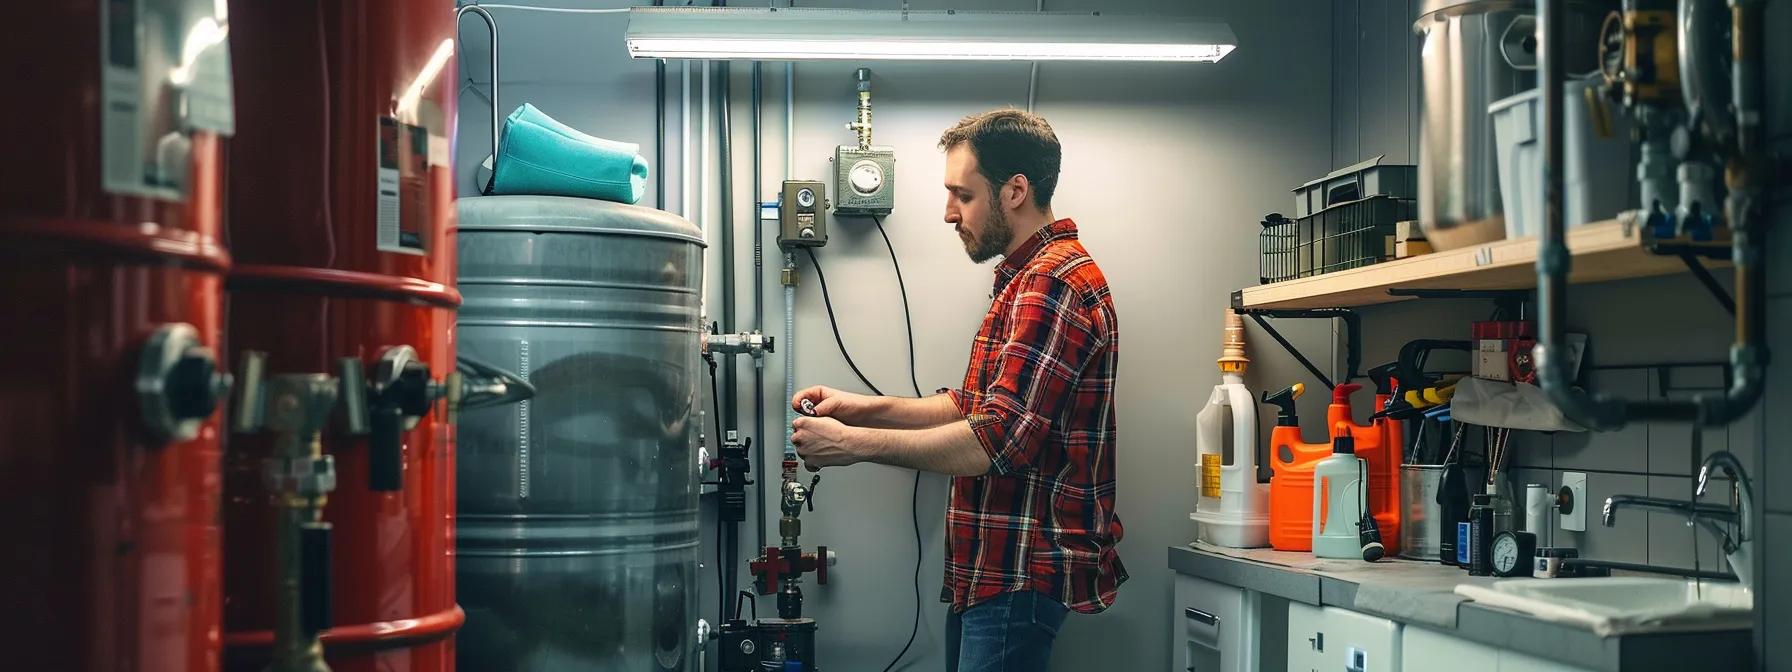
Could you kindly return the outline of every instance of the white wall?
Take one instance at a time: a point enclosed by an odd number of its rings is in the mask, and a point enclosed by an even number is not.
[[[1122,330],[1118,512],[1127,527],[1120,551],[1132,578],[1108,614],[1069,619],[1056,652],[1054,669],[1163,669],[1169,666],[1170,606],[1166,547],[1191,540],[1193,413],[1214,383],[1220,316],[1231,290],[1256,280],[1255,237],[1262,214],[1287,208],[1287,189],[1325,170],[1329,140],[1325,20],[1290,25],[1283,19],[1304,3],[1085,2],[1051,2],[1047,9],[1219,14],[1230,21],[1242,47],[1218,66],[1046,64],[1040,68],[1036,111],[1050,119],[1064,144],[1065,167],[1054,209],[1079,221],[1087,245],[1112,284]],[[914,305],[920,384],[927,391],[961,381],[972,335],[989,302],[990,269],[968,263],[957,238],[943,222],[942,158],[935,145],[940,132],[964,115],[1004,105],[1026,105],[1027,65],[873,64],[876,141],[897,147],[898,210],[886,223],[901,258]],[[810,611],[824,627],[822,661],[839,669],[881,669],[906,638],[911,611],[912,535],[907,504],[911,476],[894,469],[866,465],[826,475],[818,513],[805,518],[805,540],[840,549],[835,586],[810,592]],[[830,281],[846,341],[868,376],[892,394],[908,387],[897,293],[883,246],[869,222],[835,219],[830,245],[818,253]],[[833,146],[852,140],[841,127],[853,115],[852,64],[798,66],[797,175],[825,176]],[[921,572],[924,628],[908,669],[941,670],[943,607],[938,601],[945,478],[923,477],[920,519],[926,555]],[[812,271],[805,262],[798,303],[798,380],[858,388],[832,343]],[[1256,334],[1256,386],[1282,385],[1299,378],[1293,361],[1277,356],[1267,338]],[[1292,325],[1284,329],[1322,354],[1326,343],[1323,325]],[[1031,0],[955,4],[959,7],[1028,10]],[[768,156],[767,174],[781,173],[781,157]],[[1288,104],[1292,92],[1308,92],[1310,104]],[[946,3],[913,3],[915,9],[942,8]]]
[[[1177,0],[1052,0],[1047,10],[1216,15],[1229,21],[1242,46],[1219,65],[1046,64],[1040,68],[1036,110],[1052,121],[1065,147],[1065,169],[1055,209],[1080,221],[1088,247],[1111,279],[1125,343],[1120,376],[1119,512],[1127,528],[1120,550],[1132,577],[1113,609],[1100,617],[1072,617],[1057,650],[1055,669],[1163,669],[1168,667],[1171,625],[1166,547],[1192,539],[1193,413],[1214,383],[1221,314],[1231,290],[1256,281],[1256,223],[1266,212],[1287,210],[1288,189],[1327,170],[1331,153],[1329,15],[1297,0],[1205,2]],[[1027,101],[1027,65],[874,64],[877,142],[898,148],[898,205],[887,226],[902,261],[914,310],[920,384],[927,391],[962,378],[970,340],[988,303],[990,269],[970,264],[942,217],[940,132],[963,115]],[[912,610],[913,541],[908,508],[910,473],[864,465],[826,474],[815,513],[804,516],[806,544],[827,544],[841,555],[830,587],[809,587],[809,614],[821,621],[821,661],[830,669],[881,669],[907,637]],[[595,135],[644,143],[643,153],[652,156],[652,65],[625,59],[620,18],[495,11],[503,28],[505,111],[525,101]],[[869,377],[893,394],[907,388],[906,351],[897,292],[882,243],[867,221],[836,221],[829,246],[821,250],[845,339]],[[852,141],[842,126],[853,114],[852,64],[797,66],[796,175],[825,177],[834,145]],[[921,488],[923,630],[906,669],[941,670],[943,607],[938,601],[945,479],[929,476]],[[797,306],[798,380],[857,388],[832,342],[813,270],[804,260]],[[746,64],[734,65],[737,262],[742,313],[751,309],[750,115]],[[766,64],[765,196],[771,198],[783,170],[782,64]],[[461,96],[460,187],[470,194],[470,166],[487,153],[485,101],[470,93]],[[1304,373],[1253,328],[1253,386],[1267,388],[1305,379]],[[679,210],[678,81],[674,63],[667,144],[668,210]],[[773,388],[768,394],[772,451],[782,439],[781,362],[789,343],[766,362]],[[468,21],[461,69],[485,90],[486,49],[475,22]],[[911,7],[1033,11],[1035,0],[917,1]],[[1325,353],[1330,339],[1323,325],[1294,323],[1282,330],[1311,352]],[[781,333],[776,254],[768,235],[766,274],[772,331]],[[719,315],[718,258],[710,255],[710,316]],[[813,5],[891,8],[893,0],[837,0]],[[529,0],[546,6],[623,6],[619,1]],[[710,212],[691,215],[708,230],[720,224],[712,189]],[[742,367],[741,399],[751,400],[749,369]],[[1305,412],[1320,413],[1323,395],[1313,394]],[[752,547],[753,526],[748,523],[743,551]]]

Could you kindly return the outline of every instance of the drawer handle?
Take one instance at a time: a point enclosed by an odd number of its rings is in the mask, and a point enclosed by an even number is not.
[[[1209,626],[1218,626],[1220,618],[1213,614],[1190,607],[1186,607],[1184,611],[1185,618]]]

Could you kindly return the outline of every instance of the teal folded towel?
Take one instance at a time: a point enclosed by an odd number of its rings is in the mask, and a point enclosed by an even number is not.
[[[598,138],[584,133],[553,119],[530,104],[524,104],[508,117],[502,131],[501,150],[494,163],[493,173],[487,193],[495,195],[551,195],[587,198],[634,204],[644,196],[649,170],[647,161],[639,155],[639,145]]]

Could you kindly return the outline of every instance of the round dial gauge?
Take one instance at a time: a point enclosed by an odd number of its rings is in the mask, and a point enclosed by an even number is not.
[[[814,206],[816,200],[814,190],[805,188],[798,191],[796,199],[799,206],[806,208]]]
[[[1518,576],[1527,573],[1532,567],[1535,551],[1535,536],[1528,532],[1506,531],[1496,536],[1491,544],[1490,557],[1492,568],[1497,575],[1504,577]]]
[[[861,160],[853,165],[849,174],[849,181],[854,190],[861,194],[868,195],[875,193],[884,184],[884,171],[877,163],[867,160]]]

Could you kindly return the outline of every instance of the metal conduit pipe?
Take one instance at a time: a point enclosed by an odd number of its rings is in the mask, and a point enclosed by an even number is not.
[[[784,291],[785,347],[784,351],[785,379],[785,398],[794,398],[795,363],[794,350],[791,346],[794,342],[794,319],[796,269],[794,252],[786,251],[784,255]],[[796,416],[795,410],[785,403],[784,459],[788,460],[797,459],[792,439],[793,429],[792,425]],[[770,481],[769,475],[762,475],[764,482]]]
[[[737,334],[735,284],[735,250],[733,194],[731,92],[731,61],[717,61],[710,66],[718,69],[719,91],[713,94],[719,96],[719,135],[718,146],[720,203],[722,320],[722,333]],[[722,370],[722,413],[725,427],[732,430],[739,428],[735,359],[730,356]]]
[[[655,141],[655,159],[652,168],[656,176],[655,205],[656,209],[664,210],[666,206],[665,186],[666,188],[665,167],[666,115],[667,107],[665,98],[666,94],[665,78],[666,74],[666,59],[655,59],[655,126],[656,130]],[[653,7],[663,6],[663,0],[654,0]]]
[[[1725,208],[1733,231],[1732,251],[1736,281],[1736,339],[1729,352],[1733,373],[1731,387],[1722,394],[1700,394],[1687,401],[1635,401],[1575,389],[1566,354],[1567,281],[1573,261],[1565,242],[1564,209],[1564,104],[1561,85],[1564,80],[1564,0],[1542,0],[1539,4],[1539,64],[1544,122],[1544,221],[1537,263],[1539,335],[1534,352],[1541,387],[1567,418],[1592,430],[1607,431],[1620,428],[1635,419],[1684,420],[1710,425],[1726,425],[1748,412],[1762,395],[1769,354],[1764,344],[1765,278],[1762,268],[1764,241],[1760,194],[1765,179],[1758,127],[1743,129],[1760,118],[1761,0],[1731,0],[1736,57],[1732,104],[1739,125],[1736,143],[1724,151],[1730,156],[1725,178],[1731,191]]]
[[[765,327],[764,242],[763,212],[760,204],[763,194],[763,125],[762,70],[761,63],[756,61],[752,64],[751,103],[753,118],[752,160],[753,206],[753,241],[754,305],[753,330],[763,333]],[[753,414],[755,427],[753,437],[763,446],[766,428],[765,407],[765,374],[763,357],[755,357],[753,376],[754,401]],[[767,540],[767,523],[762,497],[755,506],[758,548],[765,548]],[[749,462],[754,473],[763,475],[761,451],[757,450],[749,454]]]

